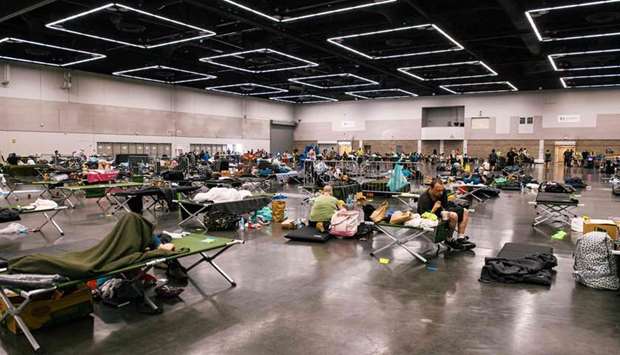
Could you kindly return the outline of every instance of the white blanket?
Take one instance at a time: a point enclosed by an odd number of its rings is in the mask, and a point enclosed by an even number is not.
[[[205,193],[199,193],[194,196],[194,202],[201,203],[207,201],[212,201],[216,203],[223,202],[239,201],[253,194],[249,191],[245,190],[238,190],[231,188],[226,188],[216,187],[211,189]]]

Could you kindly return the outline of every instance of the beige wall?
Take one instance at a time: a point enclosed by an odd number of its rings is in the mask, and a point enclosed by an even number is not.
[[[16,65],[10,64],[11,78],[9,85],[0,86],[0,151],[6,153],[32,154],[51,152],[57,148],[64,154],[80,149],[91,150],[97,142],[106,141],[172,143],[174,150],[181,149],[188,152],[190,144],[234,144],[245,149],[269,149],[270,129],[270,120],[290,121],[294,119],[292,106],[259,99],[211,94],[203,90],[195,90],[145,82],[77,72],[72,72],[72,87],[68,90],[62,89],[64,72],[44,67]]]

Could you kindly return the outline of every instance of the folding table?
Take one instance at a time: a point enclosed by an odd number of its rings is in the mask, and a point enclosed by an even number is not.
[[[551,222],[559,222],[563,225],[571,225],[571,219],[577,217],[573,210],[584,205],[579,203],[579,200],[569,193],[555,193],[539,192],[537,195],[536,200],[528,203],[535,206],[536,214],[532,225],[537,226],[548,221]]]

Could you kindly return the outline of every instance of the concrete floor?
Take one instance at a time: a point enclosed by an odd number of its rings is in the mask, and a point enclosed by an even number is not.
[[[239,236],[248,242],[219,258],[220,265],[236,279],[238,287],[229,289],[227,283],[206,265],[190,272],[192,279],[179,303],[166,304],[163,315],[149,316],[138,314],[131,306],[118,310],[97,304],[94,316],[75,323],[35,332],[46,353],[59,354],[423,354],[530,354],[620,354],[620,298],[617,292],[596,291],[577,285],[572,278],[572,252],[576,235],[559,242],[549,239],[555,228],[545,226],[537,231],[530,226],[535,210],[527,203],[535,196],[518,192],[504,192],[500,198],[475,207],[469,234],[478,245],[475,253],[435,259],[432,269],[417,263],[407,254],[396,249],[381,256],[393,259],[389,265],[381,265],[367,253],[387,240],[381,234],[367,241],[335,240],[321,245],[286,242],[278,225]],[[559,262],[554,284],[549,288],[525,285],[481,284],[478,279],[485,257],[495,255],[504,243],[513,241],[554,246]],[[84,207],[65,212],[60,218],[67,235],[59,240],[51,228],[44,234],[31,234],[17,242],[0,244],[0,257],[11,257],[36,250],[75,250],[93,245],[112,228],[116,219],[102,215],[91,201]],[[582,214],[602,218],[619,214],[619,201],[594,173],[584,172],[583,177],[593,188],[582,193]],[[26,354],[31,352],[24,338],[2,334],[0,353]],[[175,230],[177,216],[171,215],[159,220],[160,229]],[[561,178],[562,168],[546,175]],[[37,223],[34,216],[23,220],[25,225]],[[540,167],[534,174],[543,177]],[[582,175],[576,168],[571,174]],[[290,205],[300,202],[291,199]]]

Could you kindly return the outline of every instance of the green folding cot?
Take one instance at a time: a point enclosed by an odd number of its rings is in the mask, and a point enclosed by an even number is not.
[[[53,284],[43,288],[31,289],[0,283],[0,299],[5,305],[7,310],[0,318],[0,323],[5,321],[8,317],[13,317],[19,327],[23,332],[32,347],[36,351],[41,347],[20,315],[26,306],[32,301],[35,296],[51,293],[58,290],[68,289],[90,280],[111,277],[120,277],[134,283],[139,277],[131,277],[129,272],[142,271],[140,274],[146,273],[157,264],[197,255],[200,259],[185,269],[189,271],[204,262],[209,264],[224,278],[230,283],[231,287],[236,286],[236,282],[221,269],[213,260],[235,245],[241,244],[245,241],[218,237],[207,236],[203,234],[191,234],[181,239],[176,239],[172,241],[177,250],[184,250],[184,252],[170,256],[151,259],[104,274],[90,276],[85,279],[65,281]],[[7,294],[7,290],[19,295],[24,299],[19,305],[14,305]],[[158,307],[144,292],[137,290],[144,298],[145,304],[158,311]],[[7,269],[0,269],[0,275],[6,274]]]

